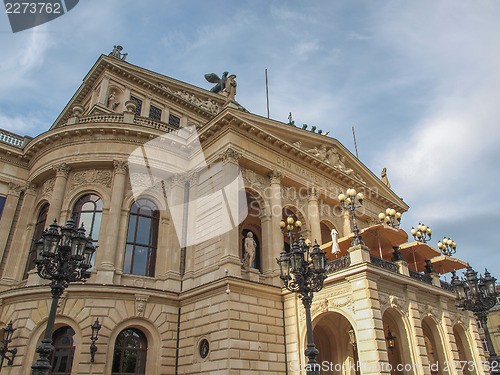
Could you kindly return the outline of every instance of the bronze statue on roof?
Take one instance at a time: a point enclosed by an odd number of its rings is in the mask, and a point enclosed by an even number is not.
[[[205,78],[208,82],[216,84],[210,91],[217,93],[222,91],[227,88],[226,87],[226,83],[228,75],[228,72],[224,72],[221,79],[217,74],[213,73],[205,74]]]

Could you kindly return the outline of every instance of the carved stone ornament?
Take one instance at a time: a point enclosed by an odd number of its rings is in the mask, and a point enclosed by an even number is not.
[[[318,200],[321,194],[320,193],[316,188],[312,187],[313,188],[310,188],[308,192],[308,196],[309,200]]]
[[[246,185],[250,187],[255,186],[261,188],[263,188],[267,186],[267,181],[265,177],[261,175],[250,169],[243,168],[241,169],[242,175]]]
[[[268,175],[269,179],[271,184],[278,184],[280,183],[283,176],[282,172],[278,170],[272,170]]]
[[[72,174],[70,178],[69,187],[70,191],[80,186],[93,183],[105,186],[110,189],[112,181],[112,175],[111,171],[105,170],[85,170],[83,171],[77,171]]]
[[[12,195],[19,195],[25,188],[25,186],[13,182],[9,182],[9,194]]]
[[[61,164],[54,165],[53,168],[56,172],[56,176],[60,176],[67,177],[71,169],[70,166],[66,163],[59,163]]]
[[[348,307],[353,304],[352,296],[345,296],[347,297],[343,297],[334,299],[331,300],[331,305],[338,308]]]
[[[213,114],[220,112],[220,107],[213,100],[209,99],[202,99],[198,97],[183,90],[176,90],[178,91],[173,91],[173,95],[174,94],[180,97],[186,101],[199,107]],[[168,91],[172,91],[164,86],[163,88]]]
[[[26,190],[33,194],[36,193],[38,186],[37,184],[30,181],[29,180],[26,184]]]
[[[136,294],[135,297],[135,315],[139,317],[144,317],[144,315],[146,308],[147,303],[149,296],[144,294]]]
[[[59,298],[57,305],[57,314],[62,314],[64,310],[66,303],[68,295],[67,292],[64,292]]]
[[[41,188],[41,193],[43,194],[47,194],[53,191],[55,182],[55,177],[44,182]]]
[[[328,299],[325,298],[319,302],[313,304],[311,308],[311,315],[313,316],[320,313],[327,312],[328,310],[329,303]]]
[[[406,315],[408,315],[408,308],[406,300],[397,296],[390,294],[392,295],[381,295],[380,297],[381,307],[385,307],[386,306],[392,308],[397,309],[402,312]]]
[[[240,157],[241,159],[241,154],[237,151],[232,148],[227,148],[222,154],[220,157],[220,161],[221,159],[223,163],[231,163],[238,164]]]
[[[123,173],[123,174],[127,173],[128,167],[128,162],[124,160],[113,160],[114,168],[115,173]]]

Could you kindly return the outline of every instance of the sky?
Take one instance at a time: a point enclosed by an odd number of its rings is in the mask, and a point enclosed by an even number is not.
[[[239,1],[179,0],[82,0],[75,8],[63,16],[32,29],[13,34],[6,14],[0,15],[0,128],[22,135],[36,136],[49,128],[80,85],[83,78],[101,54],[109,54],[116,44],[123,45],[128,62],[206,89],[213,87],[204,78],[204,73],[228,71],[237,75],[238,90],[236,100],[251,112],[266,117],[265,72],[268,68],[270,117],[286,123],[290,111],[296,124],[314,125],[338,140],[355,154],[351,126],[355,127],[359,159],[378,176],[384,166],[393,189],[411,208],[403,215],[402,228],[408,232],[421,221],[433,229],[432,246],[445,235],[457,242],[457,257],[469,262],[478,271],[483,272],[485,267],[500,280],[500,250],[497,231],[500,225],[500,201],[496,193],[500,179],[500,40],[500,1],[374,1],[346,0],[288,1],[258,0]]]

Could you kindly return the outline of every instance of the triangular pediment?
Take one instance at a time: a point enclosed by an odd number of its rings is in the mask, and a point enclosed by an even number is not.
[[[335,179],[354,187],[362,187],[376,191],[386,197],[387,202],[398,205],[405,212],[409,207],[386,185],[370,170],[335,138],[315,133],[280,122],[249,113],[227,109],[206,124],[200,133],[200,139],[204,142],[217,137],[217,133],[227,126],[235,127],[242,133],[266,143],[266,147],[275,149],[282,155],[298,161],[313,171],[331,176]]]
[[[129,92],[138,93],[144,98],[154,98],[155,105],[164,105],[173,107],[180,113],[196,118],[198,123],[204,123],[221,111],[226,100],[225,96],[171,78],[134,65],[112,56],[101,55],[97,61],[85,77],[82,84],[53,124],[52,129],[64,125],[73,114],[74,105],[81,105],[85,110],[84,114],[107,114],[125,111],[123,103],[117,108],[112,108],[103,97],[108,98],[111,87],[122,93]],[[110,82],[109,87],[103,89],[102,81],[107,78]],[[107,90],[101,94],[101,90]],[[126,101],[122,98],[121,102]]]

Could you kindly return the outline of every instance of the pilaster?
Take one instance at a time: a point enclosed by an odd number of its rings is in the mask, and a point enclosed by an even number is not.
[[[310,188],[308,196],[308,217],[310,225],[311,231],[311,236],[310,238],[312,242],[317,241],[320,245],[322,241],[321,236],[321,232],[319,212],[318,204],[319,192],[314,188]]]
[[[56,173],[56,179],[55,179],[53,191],[51,195],[49,203],[50,203],[49,209],[47,217],[47,224],[51,223],[55,220],[60,221],[61,210],[67,183],[68,176],[71,169],[68,164],[64,163],[59,164],[52,166]]]
[[[271,212],[271,226],[270,230],[272,239],[270,251],[271,259],[278,259],[283,248],[284,239],[280,227],[280,222],[282,219],[282,204],[281,179],[284,177],[280,170],[274,170],[268,174],[270,182],[270,196],[269,200]],[[277,262],[271,262],[273,275],[278,277],[279,273],[279,268]],[[280,282],[282,280],[276,279]]]
[[[9,190],[6,199],[0,222],[0,261],[2,260],[6,249],[5,249],[7,241],[13,225],[13,221],[19,200],[20,195],[24,188],[24,186],[10,181],[9,186]]]

